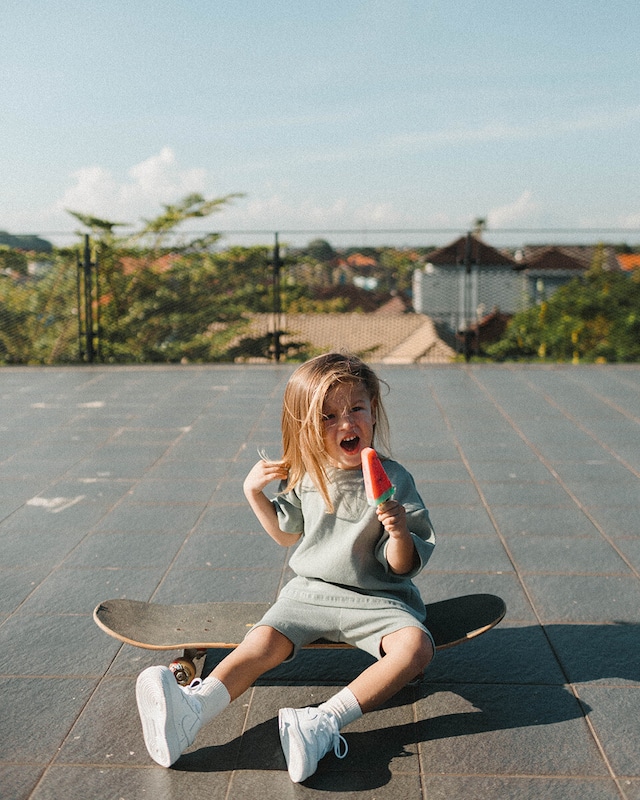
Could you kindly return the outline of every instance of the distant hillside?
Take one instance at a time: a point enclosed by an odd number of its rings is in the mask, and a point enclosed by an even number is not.
[[[53,248],[52,244],[48,241],[41,238],[35,235],[12,235],[5,231],[0,231],[0,245],[4,245],[16,249],[39,252],[51,252]]]

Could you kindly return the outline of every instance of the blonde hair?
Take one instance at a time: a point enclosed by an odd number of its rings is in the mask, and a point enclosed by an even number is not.
[[[297,368],[291,376],[285,389],[281,422],[283,450],[283,460],[289,468],[288,484],[284,491],[289,491],[298,485],[306,472],[320,493],[329,511],[334,511],[328,489],[329,479],[327,469],[329,462],[324,440],[323,409],[327,393],[339,384],[361,385],[368,394],[375,417],[374,438],[378,438],[383,449],[389,452],[389,428],[388,419],[381,400],[381,382],[373,370],[359,358],[350,354],[332,352],[311,359]]]

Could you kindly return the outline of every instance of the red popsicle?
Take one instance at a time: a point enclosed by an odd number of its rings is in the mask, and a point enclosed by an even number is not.
[[[366,494],[369,505],[376,506],[385,502],[391,498],[395,492],[395,488],[391,483],[384,469],[377,453],[373,448],[367,447],[362,450],[361,455],[362,465]]]

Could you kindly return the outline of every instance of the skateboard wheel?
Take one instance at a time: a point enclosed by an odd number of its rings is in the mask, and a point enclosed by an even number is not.
[[[187,658],[179,658],[172,662],[169,666],[178,684],[182,686],[188,686],[193,681],[196,676],[196,668],[193,661]]]

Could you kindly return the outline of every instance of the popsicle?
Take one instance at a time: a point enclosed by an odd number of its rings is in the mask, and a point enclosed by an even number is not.
[[[395,492],[395,488],[391,483],[383,467],[379,457],[375,450],[370,447],[362,449],[361,456],[365,487],[366,494],[369,505],[374,506],[380,505],[390,499]]]

